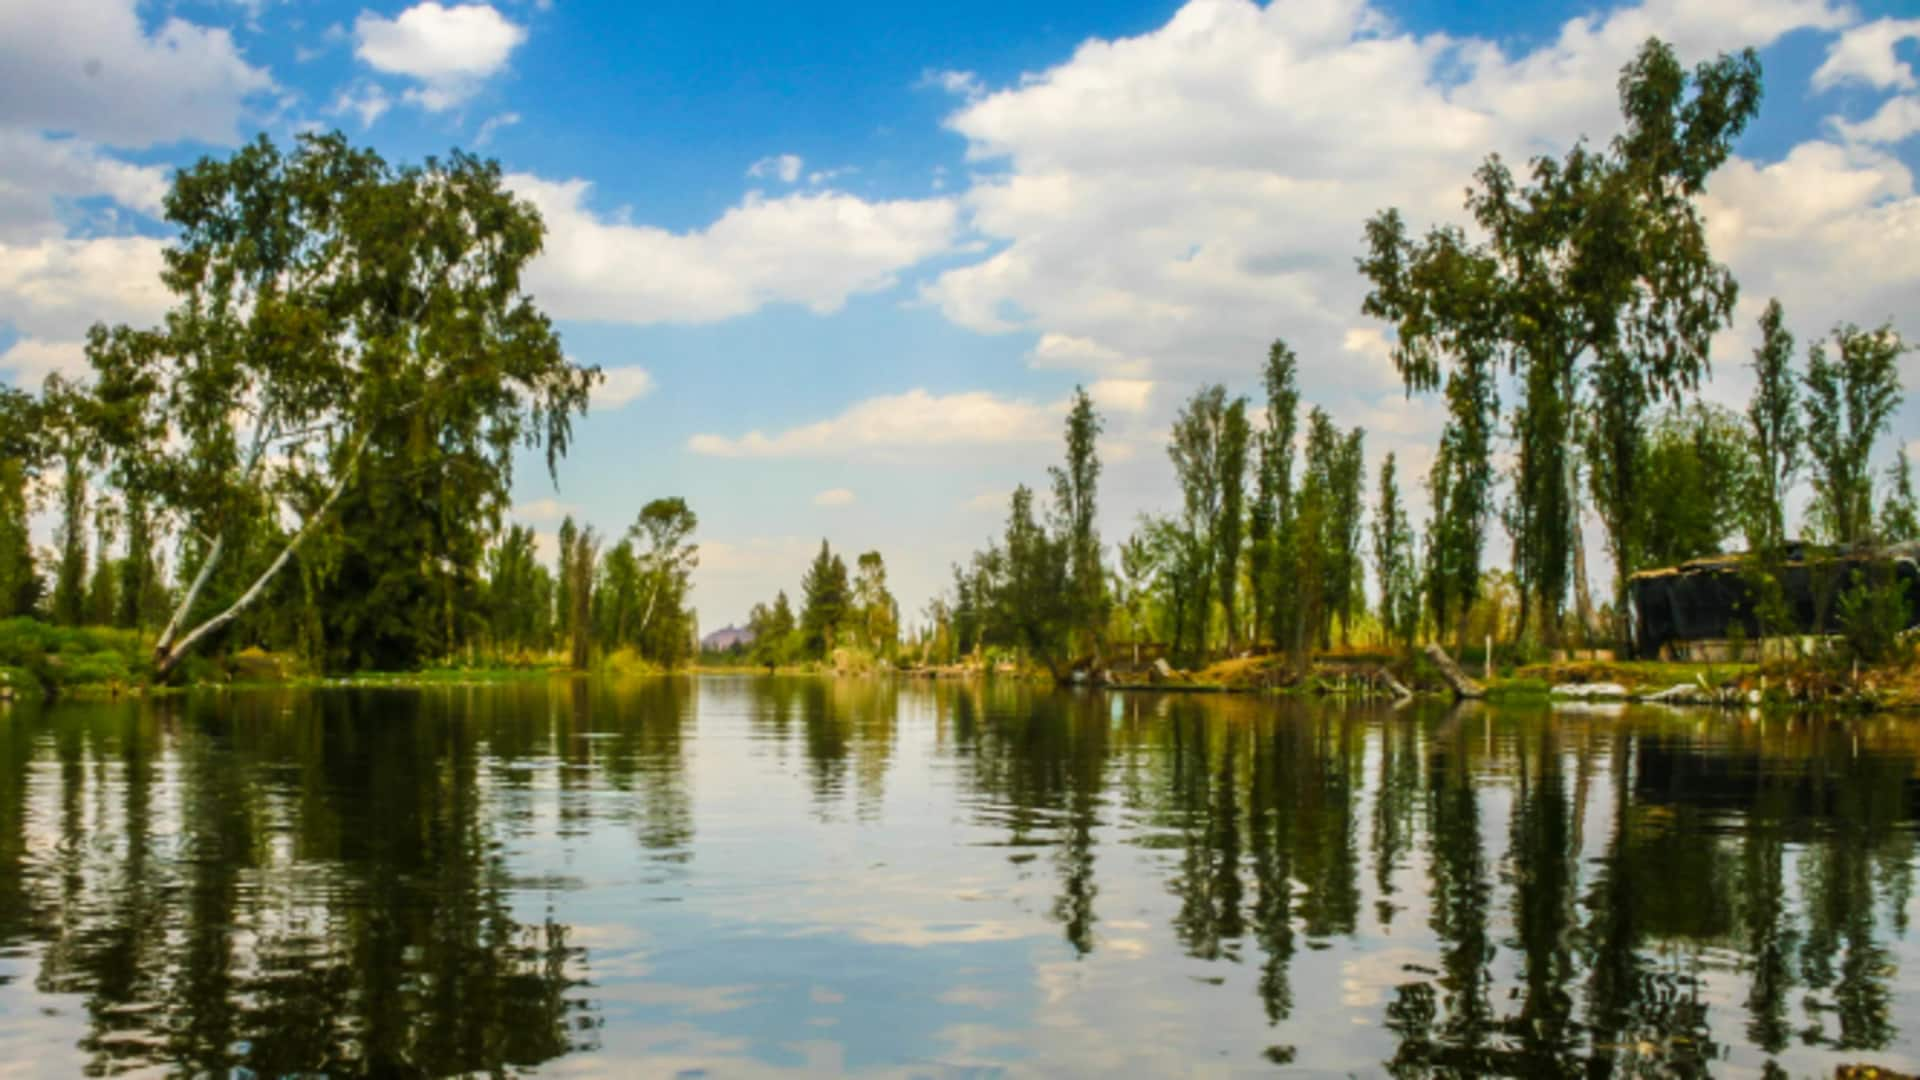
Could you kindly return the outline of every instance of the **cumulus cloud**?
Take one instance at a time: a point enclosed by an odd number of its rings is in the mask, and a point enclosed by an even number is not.
[[[27,243],[64,236],[66,228],[59,216],[58,200],[102,194],[122,206],[148,215],[158,215],[169,182],[164,168],[129,164],[110,157],[96,144],[82,139],[48,137],[33,131],[0,129],[0,196],[0,243]]]
[[[1043,333],[1028,355],[1029,364],[1036,369],[1061,369],[1085,371],[1098,374],[1133,375],[1145,371],[1149,365],[1147,358],[1127,355],[1089,339],[1060,333]]]
[[[792,154],[781,154],[760,159],[748,167],[747,176],[755,178],[777,178],[782,182],[788,184],[795,183],[800,177],[804,162],[800,156]]]
[[[149,324],[157,321],[171,298],[160,282],[162,240],[144,237],[107,237],[92,239],[51,239],[24,245],[0,244],[0,324],[10,324],[18,334],[50,340],[77,340],[94,321]]]
[[[1154,386],[1152,380],[1115,378],[1097,380],[1087,387],[1088,395],[1099,409],[1135,414],[1144,413],[1147,409]]]
[[[134,0],[15,0],[0,5],[0,127],[63,132],[113,146],[144,147],[190,139],[221,145],[234,142],[248,97],[274,88],[268,73],[245,62],[227,30],[199,26],[175,16],[163,20],[150,32],[144,28]]]
[[[487,4],[468,4],[446,7],[432,0],[424,0],[392,19],[364,11],[354,21],[355,55],[375,70],[412,79],[420,84],[406,92],[405,99],[430,111],[441,111],[465,102],[489,78],[505,67],[511,54],[526,38],[526,31]]]
[[[985,91],[984,84],[977,74],[971,71],[946,69],[929,69],[924,71],[917,85],[924,87],[936,88],[948,93],[971,100],[980,97]]]
[[[912,451],[973,445],[1018,445],[1058,441],[1062,404],[1042,405],[980,391],[935,395],[921,388],[901,394],[875,397],[857,403],[833,418],[771,434],[755,430],[736,438],[704,433],[691,438],[688,448],[702,455],[737,458],[805,457],[897,457]]]
[[[512,175],[508,186],[538,206],[549,229],[544,252],[529,272],[529,286],[547,310],[560,317],[626,323],[707,323],[745,314],[772,303],[795,303],[821,314],[837,311],[850,296],[889,287],[899,271],[950,248],[957,226],[957,207],[948,199],[871,202],[838,192],[805,192],[770,199],[752,194],[702,231],[679,233],[597,214],[585,205],[590,185],[582,180],[555,182],[528,175]]]
[[[362,130],[368,129],[391,109],[393,100],[381,86],[370,81],[363,81],[344,87],[338,94],[328,111],[334,116],[352,116],[358,119]]]
[[[824,507],[843,507],[853,504],[856,500],[856,494],[848,488],[833,488],[819,492],[814,496],[812,501],[815,506]]]
[[[50,342],[37,339],[22,339],[0,353],[0,373],[5,373],[13,386],[38,389],[49,374],[58,373],[70,379],[85,377],[89,371],[82,344],[77,341]]]
[[[1365,289],[1353,265],[1365,219],[1382,207],[1401,206],[1416,227],[1461,219],[1461,191],[1485,153],[1560,152],[1581,134],[1603,140],[1617,128],[1616,71],[1650,33],[1665,35],[1689,58],[1772,39],[1798,26],[1837,27],[1845,12],[1823,0],[1655,1],[1567,22],[1548,46],[1513,56],[1490,42],[1399,32],[1379,10],[1354,0],[1308,0],[1262,7],[1245,0],[1192,0],[1158,30],[1132,38],[1088,41],[1063,63],[968,102],[948,119],[975,161],[1004,164],[965,195],[974,226],[997,243],[990,257],[945,271],[923,291],[952,321],[981,332],[1038,331],[1032,364],[1125,374],[1251,380],[1273,336],[1284,336],[1301,352],[1305,390],[1314,397],[1349,392],[1357,358],[1368,363],[1369,381],[1381,391],[1376,352],[1350,336]]]
[[[654,387],[654,380],[646,369],[635,366],[602,367],[602,382],[593,389],[591,403],[593,409],[602,410],[617,409],[650,393]]]
[[[1901,20],[1885,18],[1848,29],[1830,44],[1825,59],[1813,75],[1812,84],[1817,91],[1851,83],[1882,90],[1894,88],[1910,90],[1916,87],[1914,71],[1896,55],[1896,48],[1905,41],[1920,38],[1920,19]]]
[[[1894,144],[1920,132],[1920,96],[1909,95],[1887,99],[1870,118],[1856,123],[1836,118],[1831,122],[1834,129],[1845,141],[1872,144]]]

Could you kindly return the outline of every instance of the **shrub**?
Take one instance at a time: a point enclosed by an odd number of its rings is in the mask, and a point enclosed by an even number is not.
[[[1878,580],[1870,580],[1868,576],[1854,572],[1851,585],[1838,599],[1838,619],[1842,642],[1847,658],[1865,663],[1876,663],[1893,659],[1900,654],[1899,639],[1907,620],[1906,583],[1890,575],[1874,575]]]

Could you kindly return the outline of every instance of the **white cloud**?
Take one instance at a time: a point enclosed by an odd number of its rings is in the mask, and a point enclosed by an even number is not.
[[[235,142],[247,98],[274,87],[268,73],[245,62],[227,30],[203,27],[174,16],[147,32],[132,0],[13,0],[0,4],[0,127],[64,132],[113,146],[144,147],[192,139],[221,145]]]
[[[760,159],[748,167],[747,176],[755,178],[770,178],[777,177],[782,183],[793,184],[798,180],[803,168],[803,160],[800,156],[792,154],[781,154]]]
[[[328,111],[335,116],[353,115],[358,118],[362,130],[368,129],[392,107],[393,100],[382,87],[370,81],[363,81],[342,89]]]
[[[525,40],[527,31],[487,4],[468,4],[446,7],[432,0],[425,0],[391,19],[364,10],[355,20],[356,56],[376,70],[415,79],[420,85],[406,92],[405,99],[433,112],[455,107],[476,93],[485,80],[505,67],[513,50]]]
[[[1384,207],[1400,206],[1415,227],[1462,220],[1461,192],[1488,151],[1521,161],[1531,152],[1561,152],[1581,134],[1603,141],[1617,128],[1616,72],[1651,33],[1672,39],[1687,60],[1772,39],[1797,26],[1836,27],[1844,13],[1824,0],[1659,0],[1567,22],[1550,45],[1512,56],[1490,42],[1399,32],[1380,11],[1356,0],[1305,0],[1262,7],[1245,0],[1193,0],[1161,28],[1135,38],[1087,41],[1066,62],[966,103],[947,122],[968,141],[968,158],[1005,166],[975,184],[965,197],[975,228],[997,242],[990,257],[945,272],[923,291],[955,323],[984,332],[1038,332],[1031,362],[1161,378],[1255,380],[1269,341],[1283,335],[1301,355],[1303,388],[1311,398],[1352,392],[1356,356],[1367,358],[1367,389],[1390,390],[1372,352],[1348,349],[1365,287],[1353,264],[1365,219]]]
[[[740,458],[800,457],[897,457],[924,449],[974,445],[1016,445],[1057,441],[1063,405],[1045,406],[977,391],[938,396],[916,388],[903,394],[874,397],[860,402],[832,418],[769,435],[757,429],[735,439],[715,434],[698,434],[689,441],[690,450],[708,456]]]
[[[597,215],[584,205],[590,186],[583,180],[554,182],[523,174],[508,177],[508,186],[537,205],[549,229],[544,252],[529,272],[529,286],[545,308],[558,317],[632,323],[706,323],[742,315],[774,303],[796,303],[822,314],[838,310],[850,296],[890,287],[896,273],[950,247],[956,227],[957,207],[947,199],[870,202],[838,192],[808,192],[767,199],[753,194],[702,231],[683,234]]]
[[[70,379],[82,378],[88,375],[90,368],[86,361],[82,344],[77,341],[48,342],[37,339],[22,339],[0,353],[0,373],[6,373],[12,386],[38,389],[49,374],[58,373]]]
[[[578,505],[564,502],[548,497],[517,504],[511,509],[511,516],[521,521],[536,524],[558,524],[567,516],[579,513],[580,509]]]
[[[1920,37],[1920,19],[1900,20],[1884,18],[1848,29],[1830,44],[1825,59],[1811,79],[1816,91],[1850,83],[1862,84],[1877,89],[1915,89],[1916,83],[1914,71],[1897,57],[1896,48],[1904,41]]]
[[[1011,492],[994,490],[981,492],[967,499],[963,504],[963,508],[971,512],[982,513],[998,513],[1008,509]]]
[[[1042,335],[1028,355],[1029,365],[1037,369],[1064,369],[1085,371],[1098,374],[1135,375],[1148,369],[1150,362],[1144,357],[1129,356],[1089,339],[1065,334],[1048,332]]]
[[[1136,414],[1144,413],[1147,409],[1155,384],[1152,380],[1119,378],[1098,379],[1087,387],[1088,395],[1099,409]]]
[[[917,86],[937,88],[945,92],[971,100],[979,98],[986,90],[978,75],[971,71],[942,69],[929,69],[924,71]]]
[[[594,409],[604,411],[617,409],[651,392],[655,385],[652,377],[646,369],[635,366],[602,367],[602,382],[593,389],[591,404]]]
[[[474,138],[474,147],[484,147],[490,143],[494,135],[504,128],[520,123],[522,117],[516,112],[506,112],[488,118],[481,125]]]
[[[843,507],[853,504],[856,500],[856,494],[848,488],[831,488],[818,493],[812,498],[813,505],[821,507]]]
[[[1836,118],[1831,121],[1834,129],[1845,141],[1872,144],[1894,144],[1920,132],[1920,96],[1908,95],[1887,99],[1868,120],[1854,123]]]
[[[29,243],[61,237],[66,231],[57,206],[58,199],[104,194],[123,207],[157,217],[168,186],[166,169],[128,164],[109,157],[95,144],[82,139],[50,138],[31,131],[0,129],[0,211],[0,243]]]
[[[92,239],[51,239],[24,245],[0,244],[0,324],[10,324],[20,335],[51,340],[77,340],[94,321],[150,324],[157,321],[171,299],[160,281],[162,240],[143,237],[109,237]]]

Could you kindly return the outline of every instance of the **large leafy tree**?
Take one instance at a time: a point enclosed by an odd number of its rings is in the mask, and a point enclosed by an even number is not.
[[[1244,470],[1246,455],[1245,426],[1243,398],[1229,404],[1224,387],[1216,384],[1200,388],[1180,410],[1173,425],[1168,450],[1182,494],[1181,526],[1183,549],[1173,566],[1176,602],[1173,648],[1177,655],[1200,660],[1206,655],[1216,580],[1227,537],[1223,528],[1226,474],[1236,460]],[[1231,540],[1237,554],[1239,533],[1235,528]],[[1237,424],[1229,418],[1236,410],[1241,417]]]
[[[1751,50],[1704,63],[1689,76],[1668,45],[1651,39],[1621,73],[1619,88],[1625,129],[1605,151],[1578,144],[1563,159],[1535,158],[1524,181],[1494,155],[1479,168],[1466,205],[1484,239],[1473,243],[1457,228],[1438,227],[1416,242],[1395,210],[1370,220],[1361,268],[1373,285],[1363,310],[1396,324],[1395,362],[1410,391],[1432,391],[1459,372],[1492,363],[1517,375],[1522,395],[1510,419],[1517,443],[1513,513],[1516,563],[1531,604],[1541,610],[1551,636],[1570,577],[1576,510],[1572,453],[1583,391],[1598,400],[1601,441],[1620,440],[1637,414],[1639,396],[1670,397],[1693,387],[1707,370],[1710,338],[1729,320],[1737,292],[1731,273],[1711,259],[1696,199],[1758,108],[1761,89],[1759,61]],[[1470,404],[1492,396],[1463,393]]]
[[[416,166],[395,167],[337,134],[302,136],[290,153],[262,138],[224,160],[206,159],[177,173],[164,210],[180,235],[167,253],[163,281],[177,300],[160,327],[94,327],[87,349],[120,485],[150,493],[192,537],[185,588],[154,649],[161,671],[251,607],[312,534],[330,525],[343,493],[361,481],[378,490],[424,462],[459,461],[469,483],[448,515],[495,520],[507,501],[513,452],[523,444],[545,448],[550,472],[568,445],[572,415],[583,411],[598,372],[569,363],[549,322],[522,289],[522,272],[541,247],[543,227],[535,209],[505,191],[498,165],[462,153]],[[210,595],[209,583],[231,563],[234,595]]]

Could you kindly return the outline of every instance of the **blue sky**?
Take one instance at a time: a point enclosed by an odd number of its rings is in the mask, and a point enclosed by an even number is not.
[[[1610,5],[1453,0],[933,5],[644,5],[498,0],[492,4],[23,0],[0,6],[0,378],[29,383],[74,364],[90,321],[151,321],[165,306],[151,276],[167,231],[154,216],[169,168],[253,136],[332,126],[400,161],[465,146],[497,157],[552,229],[531,284],[575,356],[612,374],[554,488],[531,459],[516,478],[516,516],[549,535],[565,512],[618,532],[649,497],[685,493],[703,518],[697,605],[710,628],[796,581],[817,542],[885,553],[909,617],[998,523],[1006,493],[1056,460],[1061,402],[1076,383],[1090,385],[1107,418],[1104,532],[1117,540],[1140,512],[1174,505],[1163,432],[1178,402],[1204,381],[1251,393],[1267,340],[1285,336],[1302,355],[1307,398],[1367,430],[1370,465],[1390,450],[1423,475],[1438,425],[1438,405],[1399,392],[1352,266],[1365,216],[1394,204],[1418,226],[1459,219],[1460,190],[1487,151],[1515,158],[1613,134],[1615,72],[1649,33],[1672,39],[1689,62],[1752,43],[1768,72],[1763,113],[1705,199],[1716,250],[1744,282],[1738,323],[1723,336],[1710,397],[1739,403],[1758,307],[1777,294],[1803,341],[1840,321],[1893,322],[1912,338],[1920,279],[1920,5],[1889,0],[1656,0]],[[1920,440],[1920,412],[1905,407],[1897,438]]]

